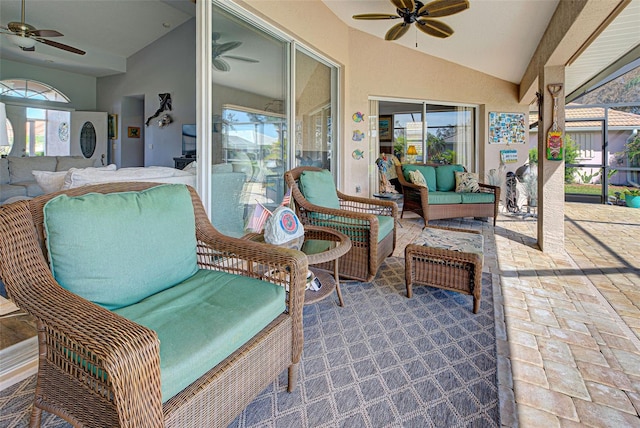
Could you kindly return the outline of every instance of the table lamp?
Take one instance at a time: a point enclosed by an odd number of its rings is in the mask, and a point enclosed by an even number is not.
[[[410,145],[407,150],[407,159],[409,163],[415,163],[416,157],[418,153],[414,145]]]

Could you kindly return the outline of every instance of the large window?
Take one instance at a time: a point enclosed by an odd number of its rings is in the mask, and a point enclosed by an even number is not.
[[[415,147],[417,154],[415,161],[420,162],[447,164],[457,163],[465,165],[469,170],[475,170],[475,107],[458,105],[448,105],[425,103],[410,103],[379,101],[379,116],[390,116],[393,124],[392,142],[380,142],[379,153],[388,153],[392,150],[399,159],[407,162],[407,152],[410,146]]]
[[[63,103],[69,103],[69,99],[64,94],[52,87],[40,82],[26,79],[8,79],[0,81],[0,95],[9,97],[20,98],[31,100],[60,102]]]
[[[26,124],[25,135],[24,154],[30,156],[43,156],[70,155],[69,131],[70,112],[64,111],[34,108],[26,108]]]

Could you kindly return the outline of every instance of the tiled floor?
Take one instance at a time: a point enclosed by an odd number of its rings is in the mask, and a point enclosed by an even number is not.
[[[505,426],[548,427],[595,426],[600,427],[640,427],[640,270],[640,210],[616,206],[566,203],[565,208],[565,254],[543,254],[536,246],[536,219],[501,215],[495,229],[497,257],[485,257],[484,270],[500,275],[500,287],[506,327],[503,340],[498,340],[502,402],[502,421]],[[401,220],[404,227],[399,229],[399,244],[395,254],[401,255],[404,247],[419,230],[423,223],[415,219]],[[487,225],[481,225],[485,236],[492,231]]]

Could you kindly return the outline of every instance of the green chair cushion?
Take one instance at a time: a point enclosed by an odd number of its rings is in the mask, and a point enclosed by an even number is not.
[[[466,169],[461,165],[458,164],[454,165],[442,165],[437,167],[435,172],[437,184],[436,189],[438,191],[447,192],[456,190],[455,189],[456,184],[455,179],[455,171],[463,172]]]
[[[436,191],[437,184],[436,179],[436,168],[431,166],[415,164],[405,164],[407,165],[402,165],[402,169],[404,177],[406,181],[411,182],[409,177],[409,173],[416,170],[420,171],[424,177],[426,181],[429,192]]]
[[[299,186],[301,191],[305,198],[312,204],[324,207],[336,209],[340,209],[340,204],[332,174],[326,169],[321,171],[305,171],[301,173],[299,180]]]
[[[462,203],[474,204],[481,203],[494,203],[495,199],[495,195],[492,193],[482,192],[477,193],[460,193],[462,199]]]
[[[335,229],[350,237],[351,240],[356,242],[363,241],[364,233],[360,233],[359,230],[368,229],[369,223],[366,221],[339,216],[330,216],[319,214],[319,216],[310,216],[310,218],[315,218],[314,225],[328,227]],[[377,216],[379,225],[378,231],[377,242],[381,241],[395,228],[395,220],[390,216]],[[322,247],[319,240],[320,243],[315,243],[309,247],[309,251],[313,251],[320,252]],[[313,253],[307,253],[303,248],[303,252],[309,254]]]
[[[111,310],[130,305],[183,281],[197,272],[195,218],[190,194],[185,185],[170,184],[154,187],[143,191],[105,194],[92,193],[74,197],[62,195],[50,200],[44,207],[44,225],[47,238],[46,242],[52,274],[62,287],[84,298]]]
[[[458,204],[462,203],[461,193],[449,192],[441,192],[435,191],[437,192],[429,192],[428,197],[428,201],[430,205],[447,204]]]
[[[134,305],[121,308],[113,312],[157,332],[160,342],[161,386],[163,403],[171,398],[226,358],[258,333],[285,310],[285,291],[283,287],[267,282],[219,271],[199,270],[196,274],[178,285],[151,296]]]

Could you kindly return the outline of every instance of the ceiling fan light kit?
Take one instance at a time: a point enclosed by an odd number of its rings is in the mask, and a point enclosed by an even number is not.
[[[409,29],[412,24],[416,24],[416,27],[423,32],[434,37],[445,38],[450,36],[455,32],[452,28],[443,22],[432,18],[449,16],[463,11],[469,8],[469,0],[436,0],[425,4],[418,0],[390,0],[396,10],[397,15],[378,13],[374,13],[354,15],[352,19],[365,20],[376,20],[399,19],[403,20],[389,29],[385,36],[385,40],[396,40],[403,36]]]
[[[25,22],[25,0],[22,0],[21,18],[21,22],[9,22],[6,27],[0,25],[0,33],[8,36],[12,42],[24,51],[35,51],[35,44],[39,42],[56,48],[84,56],[85,52],[74,47],[46,39],[50,37],[60,37],[64,35],[56,30],[40,30]]]

